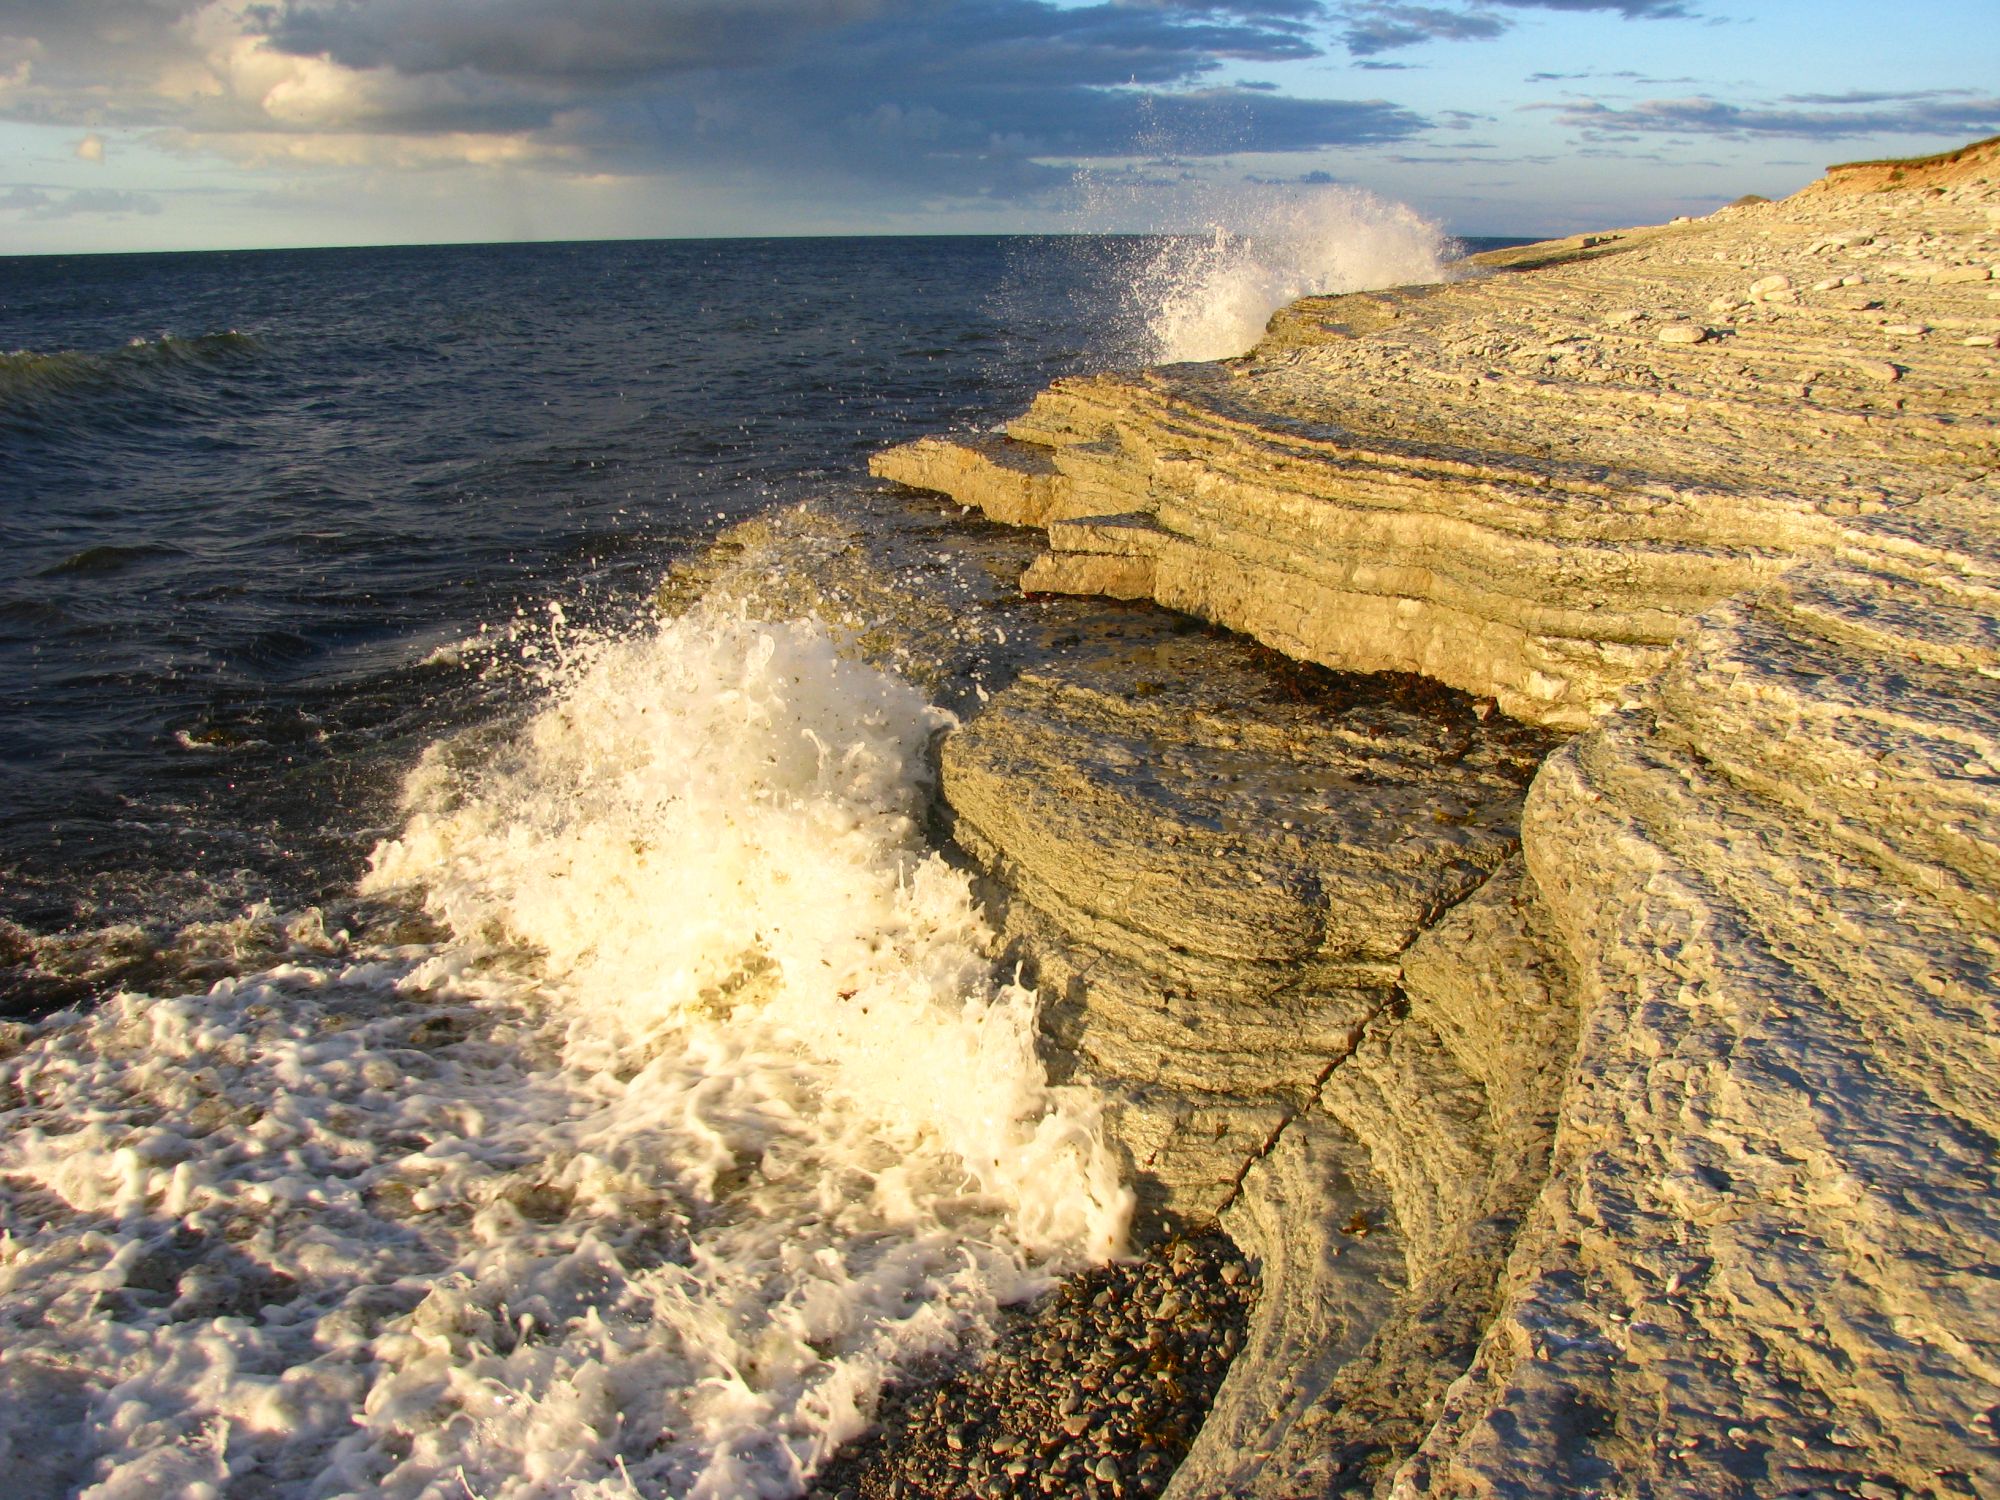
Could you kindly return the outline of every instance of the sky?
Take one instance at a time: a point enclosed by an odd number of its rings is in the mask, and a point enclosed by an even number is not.
[[[966,233],[1203,227],[1224,204],[1340,183],[1409,204],[1456,234],[1541,235],[1660,221],[1754,193],[1781,197],[1837,161],[1924,154],[2000,132],[2000,25],[1991,0],[1360,0],[217,0],[0,0],[0,254],[800,233]]]

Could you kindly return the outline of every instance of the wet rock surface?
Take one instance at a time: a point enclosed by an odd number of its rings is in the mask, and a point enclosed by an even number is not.
[[[1246,1316],[1255,1294],[1250,1268],[1227,1236],[1212,1233],[1159,1244],[1143,1261],[1110,1264],[1075,1276],[1012,1320],[991,1351],[932,1382],[895,1391],[886,1398],[877,1430],[848,1448],[822,1473],[812,1494],[822,1500],[930,1500],[934,1497],[1100,1497],[1132,1500],[1161,1494],[1200,1428],[1231,1361],[1243,1345]]]

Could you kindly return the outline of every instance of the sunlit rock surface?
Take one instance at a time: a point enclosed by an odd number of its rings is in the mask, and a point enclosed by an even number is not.
[[[1006,930],[1040,967],[1051,1039],[1123,1112],[1124,1141],[1167,1210],[1219,1213],[1266,1277],[1256,1328],[1173,1495],[1968,1495],[2000,1493],[2000,673],[2000,173],[1991,144],[1929,166],[1849,171],[1784,202],[1540,247],[1450,286],[1297,303],[1243,360],[1058,383],[998,440],[926,442],[880,456],[877,471],[1048,533],[1027,589],[1153,599],[1339,671],[1416,673],[1470,694],[1411,713],[1395,692],[1229,724],[1227,678],[1192,654],[1193,685],[1154,667],[1026,671],[946,744],[943,781],[962,837],[1012,899]],[[1508,718],[1576,736],[1548,757]],[[1254,792],[1227,779],[1255,746]]]

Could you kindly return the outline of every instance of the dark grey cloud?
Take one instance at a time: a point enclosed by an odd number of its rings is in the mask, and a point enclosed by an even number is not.
[[[1125,8],[1235,15],[1286,20],[1302,25],[1323,18],[1329,6],[1321,0],[1206,0],[1126,0],[1111,0]]]
[[[1698,13],[1682,0],[1488,0],[1493,4],[1520,9],[1541,9],[1566,12],[1606,12],[1618,14],[1627,19],[1675,19],[1692,17]]]
[[[252,10],[276,47],[301,56],[324,56],[352,68],[389,68],[409,76],[469,70],[488,77],[535,83],[632,82],[699,70],[747,70],[813,55],[826,70],[838,65],[841,53],[900,32],[937,42],[949,41],[1019,66],[1034,62],[1056,69],[1050,82],[1161,82],[1182,79],[1223,59],[1292,60],[1319,55],[1300,15],[1317,11],[1285,0],[1234,5],[1107,3],[1068,11],[1037,0],[575,0],[475,0],[446,6],[435,0],[286,0]]]
[[[1491,39],[1505,32],[1511,23],[1491,13],[1400,3],[1374,3],[1347,7],[1344,12],[1348,23],[1340,36],[1350,53],[1363,58],[1433,40]]]
[[[0,71],[24,65],[34,88],[14,87],[8,117],[65,125],[100,123],[114,116],[135,123],[157,123],[165,112],[150,90],[165,66],[196,59],[182,28],[202,7],[206,0],[37,0],[0,0]]]
[[[1708,135],[1732,138],[1793,137],[1827,140],[1884,135],[1966,137],[2000,131],[2000,97],[1982,97],[1957,91],[1902,96],[1893,101],[1901,107],[1789,108],[1739,105],[1704,96],[1640,101],[1628,107],[1615,108],[1592,99],[1526,106],[1554,112],[1559,121],[1595,140],[1637,140],[1648,134]]]
[[[1352,55],[1364,58],[1430,41],[1487,40],[1509,31],[1515,22],[1494,8],[1517,10],[1536,9],[1574,13],[1593,12],[1615,14],[1630,20],[1692,19],[1697,13],[1682,0],[1485,0],[1473,5],[1438,6],[1409,3],[1404,0],[1351,0],[1337,9],[1345,23],[1339,37]]]
[[[1781,96],[1780,102],[1788,104],[1832,106],[1848,106],[1927,101],[1973,96],[1974,91],[1967,89],[1940,89],[1932,90],[1889,92],[1849,91],[1836,94],[1798,94]]]
[[[701,68],[744,68],[791,55],[831,30],[913,7],[886,0],[568,0],[560,5],[534,0],[279,0],[247,12],[275,48],[301,56],[323,56],[350,68],[386,68],[412,76],[468,70],[491,78],[543,82],[618,82]]]
[[[368,6],[309,6],[320,30],[275,32],[278,42],[420,76],[506,76],[519,106],[542,110],[552,139],[630,171],[663,165],[853,179],[921,194],[1021,196],[1068,182],[1071,173],[1037,159],[1149,154],[1211,155],[1232,151],[1293,151],[1401,140],[1427,128],[1421,116],[1383,100],[1304,100],[1260,89],[1202,86],[1223,61],[1275,62],[1317,55],[1295,24],[1296,6],[1101,5],[1067,11],[1036,0],[882,0],[856,19],[855,0],[759,0],[768,24],[787,5],[802,17],[790,39],[763,44],[728,23],[707,27],[713,7],[696,0],[619,0],[618,17],[703,21],[627,49],[624,29],[600,31],[591,46],[541,51],[496,22],[533,29],[547,22],[546,7],[521,0],[493,0],[435,16],[420,41],[376,30],[374,11],[413,0],[377,0]],[[439,95],[430,119],[405,128],[469,129],[462,100]],[[302,26],[309,7],[293,5],[288,23]],[[336,21],[355,27],[349,41],[328,30]],[[588,61],[623,54],[616,69]],[[402,50],[390,56],[376,49],[392,38]]]

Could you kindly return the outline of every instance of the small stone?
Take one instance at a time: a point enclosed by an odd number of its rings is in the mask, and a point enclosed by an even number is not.
[[[1101,1482],[1112,1484],[1117,1483],[1120,1477],[1119,1468],[1115,1460],[1107,1456],[1099,1459],[1092,1469],[1092,1475]]]
[[[1857,1487],[1857,1493],[1865,1500],[1900,1500],[1901,1491],[1875,1481],[1862,1481]]]
[[[1962,342],[1965,347],[1980,347],[1991,348],[2000,345],[2000,337],[1992,334],[1982,334],[1965,337]]]
[[[1664,345],[1696,345],[1710,338],[1709,330],[1699,325],[1683,323],[1665,325],[1657,333],[1657,341]]]
[[[1769,300],[1791,290],[1791,283],[1788,277],[1781,275],[1769,275],[1754,281],[1748,289],[1748,295],[1751,300]]]
[[[1940,269],[1931,279],[1940,284],[1958,284],[1980,282],[1990,279],[1992,272],[1985,266],[1957,266]]]
[[[1089,1426],[1090,1419],[1087,1413],[1073,1412],[1062,1416],[1060,1424],[1065,1434],[1073,1438],[1082,1436]]]
[[[1870,379],[1885,383],[1892,383],[1900,379],[1903,372],[1901,367],[1887,361],[1871,360],[1858,360],[1853,362],[1853,368],[1860,374]]]
[[[1929,326],[1921,323],[1897,323],[1884,326],[1884,332],[1894,335],[1920,335],[1930,332]]]

